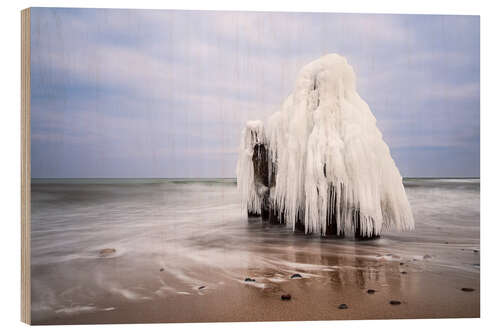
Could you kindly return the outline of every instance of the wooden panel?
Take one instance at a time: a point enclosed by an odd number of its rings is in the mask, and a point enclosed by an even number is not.
[[[21,270],[21,320],[27,324],[31,324],[31,309],[30,266],[30,219],[31,215],[30,210],[31,165],[30,160],[30,54],[30,8],[21,11]]]

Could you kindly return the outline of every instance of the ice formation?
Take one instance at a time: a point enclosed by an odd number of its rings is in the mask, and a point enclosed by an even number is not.
[[[299,73],[293,93],[286,98],[279,111],[275,113],[264,123],[260,121],[249,121],[242,133],[237,171],[237,181],[243,204],[250,215],[258,215],[270,212],[270,218],[303,229],[305,233],[334,234],[338,235],[353,234],[362,237],[378,236],[384,229],[410,230],[414,228],[413,216],[402,183],[402,178],[376,125],[376,121],[369,108],[356,91],[356,78],[352,68],[343,57],[336,54],[328,54],[306,65]]]
[[[253,213],[257,215],[261,215],[261,208],[262,204],[263,192],[267,190],[262,183],[255,183],[255,174],[253,160],[255,147],[260,144],[264,144],[264,129],[262,121],[258,120],[256,121],[248,121],[242,133],[237,171],[238,188],[242,196],[242,202],[244,202],[249,213]]]

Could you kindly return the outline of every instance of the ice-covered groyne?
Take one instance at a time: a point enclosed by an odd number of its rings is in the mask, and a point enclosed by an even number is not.
[[[306,65],[299,73],[293,93],[285,99],[280,109],[264,123],[260,121],[249,121],[242,133],[237,171],[237,181],[243,204],[249,215],[261,216],[277,223],[287,223],[308,233],[344,235],[349,234],[364,238],[379,236],[384,229],[409,230],[414,228],[413,217],[402,182],[402,178],[376,125],[376,121],[368,106],[356,92],[356,78],[352,68],[343,57],[336,54],[328,54]]]

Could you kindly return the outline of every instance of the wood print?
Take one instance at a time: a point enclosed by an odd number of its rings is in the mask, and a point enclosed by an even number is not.
[[[36,325],[57,324],[143,323],[480,317],[480,161],[479,16],[468,16],[106,9],[30,8],[22,15],[23,181],[23,321]]]

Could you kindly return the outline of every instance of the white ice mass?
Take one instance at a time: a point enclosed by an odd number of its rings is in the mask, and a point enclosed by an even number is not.
[[[305,233],[352,235],[363,237],[379,236],[382,230],[393,229],[402,231],[414,229],[414,220],[402,182],[402,178],[376,125],[376,120],[367,104],[356,92],[356,78],[353,70],[345,58],[335,54],[328,54],[303,67],[296,81],[293,93],[285,99],[279,111],[275,113],[264,123],[260,121],[249,121],[242,133],[237,171],[237,182],[243,203],[249,214],[263,215],[270,211],[270,218],[303,229]]]

